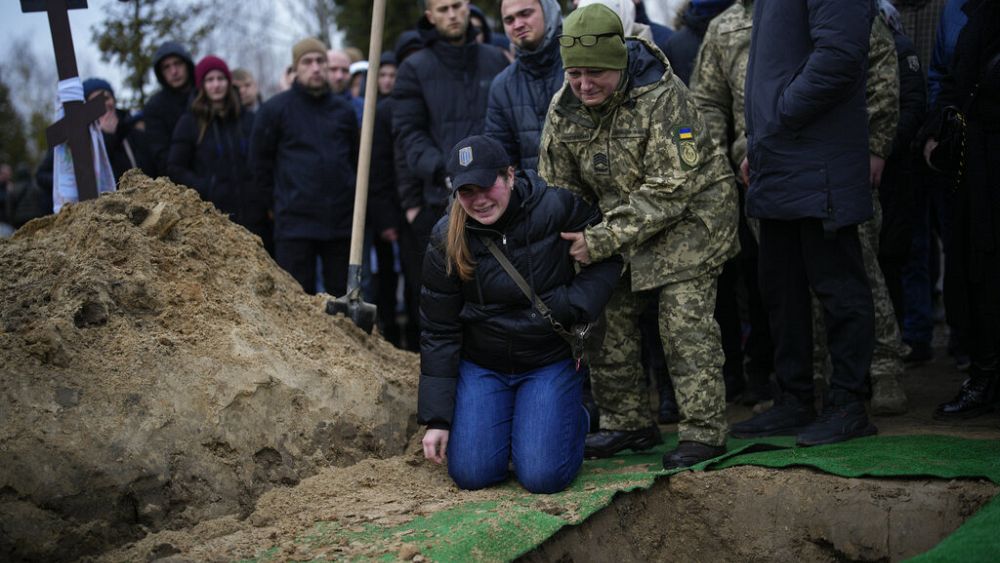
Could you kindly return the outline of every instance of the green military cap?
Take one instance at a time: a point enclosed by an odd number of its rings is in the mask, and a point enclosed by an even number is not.
[[[621,20],[615,12],[602,4],[591,4],[573,11],[563,22],[563,34],[559,36],[560,50],[564,68],[587,68],[620,70],[626,68],[628,60]]]

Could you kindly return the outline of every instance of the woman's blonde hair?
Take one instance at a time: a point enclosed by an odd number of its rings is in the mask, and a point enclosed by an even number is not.
[[[453,202],[450,212],[445,244],[446,256],[446,272],[449,276],[455,271],[461,281],[468,281],[472,279],[475,266],[466,236],[466,222],[468,215],[457,198]]]

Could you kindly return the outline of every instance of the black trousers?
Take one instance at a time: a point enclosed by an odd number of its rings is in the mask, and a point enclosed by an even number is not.
[[[338,297],[345,295],[346,291],[350,245],[350,240],[283,239],[275,241],[276,262],[298,281],[306,293],[316,294],[316,267],[317,257],[321,258],[324,289],[328,294]]]
[[[759,284],[768,313],[775,351],[775,372],[781,390],[811,403],[813,396],[811,289],[823,306],[828,343],[833,369],[830,384],[831,391],[845,391],[860,397],[867,391],[866,378],[870,367],[874,344],[874,309],[856,226],[846,227],[827,234],[817,218],[788,221],[763,219],[760,223]]]

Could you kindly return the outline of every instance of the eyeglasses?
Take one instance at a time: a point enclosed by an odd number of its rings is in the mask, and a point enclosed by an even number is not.
[[[600,38],[607,37],[621,37],[621,35],[615,32],[607,32],[609,33],[583,35],[578,37],[569,35],[561,35],[557,37],[560,45],[567,48],[573,47],[576,42],[578,42],[584,47],[591,47],[595,46]]]

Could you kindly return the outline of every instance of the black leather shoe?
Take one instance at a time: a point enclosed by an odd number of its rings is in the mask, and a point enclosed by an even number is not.
[[[606,458],[626,449],[637,451],[647,450],[663,442],[657,426],[653,425],[639,430],[602,430],[587,435],[585,442],[585,458]]]
[[[679,422],[679,413],[677,405],[673,396],[672,389],[668,392],[660,392],[660,401],[657,416],[657,422],[660,424],[669,424]]]
[[[741,438],[749,438],[786,435],[794,435],[807,425],[813,422],[816,417],[815,409],[812,405],[799,401],[796,397],[786,394],[781,394],[771,408],[754,416],[747,420],[732,425],[730,434],[734,437]]]
[[[826,405],[815,421],[804,428],[796,435],[796,444],[800,446],[808,446],[841,442],[850,439],[877,434],[877,429],[869,420],[863,403],[861,399],[842,391],[831,391]]]
[[[996,373],[983,372],[973,368],[971,376],[965,380],[959,393],[953,400],[939,405],[933,415],[935,419],[962,419],[973,418],[990,412],[997,407],[995,402],[996,390]]]
[[[715,446],[693,441],[681,441],[676,449],[666,453],[662,459],[663,467],[667,470],[691,466],[722,455],[726,452],[725,446]]]

